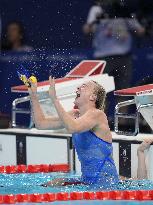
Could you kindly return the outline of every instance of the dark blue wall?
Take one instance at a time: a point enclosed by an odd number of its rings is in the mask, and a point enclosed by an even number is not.
[[[85,22],[87,15],[89,9],[93,2],[93,0],[59,0],[0,0],[0,4],[2,21],[3,32],[5,32],[5,29],[8,22],[15,20],[19,20],[24,23],[27,42],[34,47],[57,48],[85,47],[87,45],[87,41],[82,32],[82,26]]]
[[[82,26],[85,22],[89,8],[93,4],[93,0],[0,0],[0,11],[2,22],[3,34],[5,31],[6,26],[10,21],[18,20],[22,22],[25,28],[26,43],[38,49],[32,53],[24,54],[26,53],[3,53],[0,59],[0,111],[7,113],[11,115],[11,104],[14,99],[20,95],[18,94],[11,94],[11,86],[22,84],[19,80],[16,72],[17,68],[23,65],[31,72],[34,72],[40,81],[47,79],[49,74],[52,74],[56,77],[60,77],[70,70],[71,68],[82,60],[87,59],[91,59],[92,57],[91,41],[84,36],[82,32]],[[133,80],[131,86],[147,83],[148,78],[151,83],[153,83],[153,67],[153,41],[149,39],[147,42],[147,48],[135,48],[133,52]],[[132,4],[137,0],[131,0]],[[38,48],[41,48],[39,52]]]

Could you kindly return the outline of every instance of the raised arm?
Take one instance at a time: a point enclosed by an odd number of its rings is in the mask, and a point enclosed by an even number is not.
[[[145,160],[145,155],[144,151],[148,149],[149,149],[150,145],[153,141],[153,140],[144,140],[138,148],[137,150],[138,162],[137,177],[139,179],[147,179],[148,175],[147,177],[147,170]]]
[[[37,129],[59,129],[64,128],[63,124],[59,117],[50,116],[50,118],[45,118],[45,117],[39,103],[37,93],[37,84],[35,83],[31,83],[31,87],[29,88],[28,89],[30,97],[32,114],[34,119],[35,125]]]
[[[98,125],[100,113],[102,111],[100,111],[93,109],[92,111],[92,109],[88,111],[82,116],[77,119],[76,117],[76,119],[71,115],[65,111],[61,104],[60,103],[56,96],[55,85],[54,78],[53,80],[50,76],[49,80],[50,82],[50,92],[49,90],[50,96],[51,98],[57,111],[58,115],[62,121],[65,128],[71,133],[84,131],[89,130]]]
[[[136,35],[140,36],[143,36],[145,33],[145,28],[139,23],[137,19],[129,19],[127,22],[131,31],[133,31]]]

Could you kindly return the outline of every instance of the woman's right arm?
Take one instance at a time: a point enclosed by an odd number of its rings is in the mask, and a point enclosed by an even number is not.
[[[55,129],[60,129],[64,128],[63,124],[59,117],[50,116],[50,118],[45,118],[45,117],[39,103],[38,97],[36,91],[35,89],[35,91],[30,88],[29,91],[30,98],[31,104],[32,115],[34,120],[35,125],[37,129],[52,129],[57,130]]]
[[[37,129],[53,129],[53,130],[65,128],[64,124],[62,120],[59,116],[50,116],[49,118],[45,118],[44,114],[41,108],[37,94],[37,83],[32,83],[31,81],[31,87],[28,88],[29,93],[30,97],[32,114],[34,119],[35,125]],[[66,113],[73,119],[77,118],[79,114],[79,110],[75,109],[73,109],[70,111]]]

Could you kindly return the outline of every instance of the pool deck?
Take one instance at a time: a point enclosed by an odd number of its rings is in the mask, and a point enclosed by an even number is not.
[[[57,131],[49,130],[39,130],[35,128],[30,129],[16,128],[9,128],[5,129],[0,129],[0,134],[5,134],[14,135],[19,134],[23,135],[36,137],[41,136],[52,138],[56,137],[56,138],[60,137],[61,138],[71,138],[72,136],[72,135],[68,133],[64,130],[55,130]],[[119,135],[114,132],[111,132],[112,134],[113,141],[124,140],[131,141],[135,141],[139,143],[143,141],[145,139],[153,139],[153,134],[141,133],[137,134],[139,135],[133,136]]]

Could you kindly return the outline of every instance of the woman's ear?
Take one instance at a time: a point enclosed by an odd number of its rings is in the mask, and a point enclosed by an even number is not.
[[[96,101],[97,97],[95,94],[90,95],[90,99],[89,97],[90,101]]]

